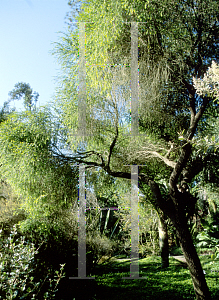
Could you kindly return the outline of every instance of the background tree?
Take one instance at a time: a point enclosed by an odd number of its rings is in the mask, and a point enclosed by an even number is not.
[[[24,101],[24,105],[25,109],[30,110],[36,107],[36,103],[38,100],[39,95],[37,92],[33,92],[33,91],[29,84],[21,82],[20,82],[16,84],[13,90],[9,92],[10,100],[20,100],[22,97]]]
[[[5,101],[3,104],[3,105],[0,110],[0,123],[6,120],[8,115],[14,110],[9,107],[9,102],[11,101]]]
[[[14,112],[1,126],[1,152],[0,156],[1,162],[1,171],[5,180],[10,184],[16,194],[22,197],[22,205],[31,216],[32,220],[39,217],[42,219],[54,208],[69,207],[77,193],[77,174],[76,170],[64,161],[57,158],[54,153],[57,147],[56,143],[58,142],[57,133],[58,130],[52,122],[49,110],[44,109],[33,112],[28,111],[21,113]]]

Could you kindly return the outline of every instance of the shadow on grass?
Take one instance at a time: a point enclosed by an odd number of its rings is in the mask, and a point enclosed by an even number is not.
[[[124,277],[130,277],[130,260],[113,258],[107,263],[98,266],[92,271],[92,276],[95,276],[95,280],[67,280],[66,283],[66,290],[71,288],[72,292],[70,297],[67,298],[63,297],[63,299],[73,300],[127,300],[141,300],[145,299],[162,300],[184,300],[182,299],[194,300],[195,298],[192,282],[189,271],[173,258],[170,258],[170,267],[166,269],[162,269],[160,266],[160,257],[150,257],[139,260],[139,277],[148,277],[145,279],[121,279]],[[218,289],[215,275],[211,274],[206,278],[213,296],[212,300],[218,300],[216,296]],[[58,298],[62,300],[62,296]]]
[[[188,270],[181,267],[174,259],[170,259],[170,267],[164,270],[160,266],[160,257],[151,257],[139,260],[139,277],[148,277],[145,279],[122,279],[122,277],[130,277],[130,260],[119,259],[113,260],[107,264],[98,266],[95,270],[95,276],[98,287],[97,288],[96,295],[92,298],[93,300],[124,299],[134,300],[149,299],[166,299],[170,300],[187,299],[194,299],[194,295],[191,278]]]
[[[174,300],[185,299],[194,300],[195,298],[192,282],[189,271],[183,264],[173,258],[170,258],[170,267],[166,269],[162,269],[160,265],[160,257],[150,257],[139,260],[139,277],[148,277],[145,279],[135,279],[125,280],[121,278],[130,276],[130,260],[126,259],[112,259],[109,263],[101,265],[96,268],[94,273],[97,284],[96,297],[95,295],[91,300],[126,299],[132,300],[151,299],[159,300],[163,299]],[[212,299],[218,300],[217,296],[218,291],[216,275],[211,274],[209,273],[206,278],[210,289],[212,293]]]

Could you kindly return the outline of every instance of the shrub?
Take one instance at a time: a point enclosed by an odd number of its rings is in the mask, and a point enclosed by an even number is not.
[[[212,258],[219,258],[219,228],[217,218],[218,220],[218,213],[217,213],[212,216],[209,216],[206,220],[202,220],[203,231],[198,234],[196,238],[197,243],[196,244],[198,251],[203,252],[208,252],[212,253]]]
[[[213,237],[208,234],[208,232],[204,231],[202,232],[197,235],[198,244],[197,242],[196,247],[199,249],[197,250],[211,252],[212,254],[212,258],[219,258],[219,239]]]
[[[61,265],[60,272],[56,271],[54,277],[52,278],[52,269],[48,273],[46,277],[38,281],[34,281],[35,255],[38,251],[35,248],[33,243],[29,243],[25,241],[24,237],[16,238],[17,233],[16,226],[13,226],[13,230],[8,238],[4,239],[0,242],[0,247],[1,251],[0,256],[0,271],[1,275],[0,282],[0,290],[1,294],[0,299],[6,300],[19,299],[35,299],[40,292],[44,284],[47,282],[49,286],[47,290],[44,294],[44,299],[54,299],[57,287],[62,277],[64,277],[63,272],[64,265]],[[2,233],[0,230],[0,234]]]

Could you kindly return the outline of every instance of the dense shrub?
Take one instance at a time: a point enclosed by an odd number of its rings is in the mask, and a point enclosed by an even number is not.
[[[37,260],[36,273],[37,281],[46,276],[47,270],[56,270],[60,264],[65,264],[64,269],[65,277],[60,280],[58,292],[55,299],[60,300],[66,300],[75,298],[78,299],[80,293],[84,294],[84,285],[86,281],[80,282],[80,280],[69,280],[69,277],[78,277],[78,232],[77,211],[74,207],[70,209],[63,209],[56,213],[54,212],[46,217],[42,218],[28,219],[20,224],[23,233],[28,241],[34,243],[34,245],[38,247],[42,243],[38,251],[35,255],[35,259]],[[86,224],[86,272],[88,277],[92,272],[93,268],[97,265],[102,256],[112,255],[116,247],[115,242],[111,240],[99,231],[98,222],[98,218],[88,218]],[[90,284],[88,279],[86,285]],[[89,300],[90,295],[89,293],[88,298]]]
[[[212,254],[212,258],[219,258],[219,226],[218,221],[219,213],[215,212],[214,214],[210,215],[206,218],[201,220],[202,227],[202,231],[196,236],[196,246],[198,250],[198,252],[209,252]]]
[[[53,274],[53,270],[47,270],[47,276],[36,281],[35,274],[36,263],[35,256],[38,252],[35,248],[34,244],[26,242],[24,237],[16,238],[17,233],[16,226],[14,226],[13,230],[8,238],[3,239],[1,235],[2,240],[0,243],[0,247],[1,251],[0,256],[0,271],[1,275],[0,282],[0,299],[6,300],[19,299],[39,299],[38,295],[42,294],[43,288],[47,282],[48,289],[43,294],[43,299],[54,299],[56,290],[60,280],[63,276],[63,269],[64,265],[61,266],[60,271],[55,271],[55,275]]]

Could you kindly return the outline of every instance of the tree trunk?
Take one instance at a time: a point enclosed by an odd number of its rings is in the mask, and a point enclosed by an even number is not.
[[[169,265],[169,251],[168,236],[168,232],[166,222],[165,214],[159,204],[163,202],[162,196],[158,185],[155,181],[149,181],[149,185],[152,192],[153,193],[154,201],[151,202],[157,212],[159,219],[158,227],[159,233],[159,242],[161,257],[161,264],[162,268],[167,268]]]
[[[170,218],[174,226],[175,226],[180,245],[184,254],[191,276],[196,297],[197,300],[210,300],[211,298],[210,294],[205,278],[201,264],[194,245],[188,228],[185,209],[186,207],[185,203],[187,203],[185,197],[188,197],[188,194],[183,195],[183,194],[178,192],[178,191],[175,187],[175,180],[173,175],[172,182],[170,179],[170,185],[171,189],[170,192],[170,197],[166,202],[162,197],[159,187],[157,183],[153,181],[149,181],[149,185],[153,193],[156,203],[156,207],[159,206],[161,211]],[[178,170],[174,170],[174,174],[178,172]],[[179,159],[183,161],[183,158]]]
[[[168,233],[166,221],[162,215],[159,215],[159,222],[158,226],[159,232],[159,242],[161,257],[161,264],[162,268],[166,268],[169,267],[169,250],[168,237]]]
[[[174,223],[179,240],[180,245],[187,263],[193,283],[194,290],[196,295],[196,299],[201,300],[207,300],[211,299],[210,293],[208,288],[203,270],[201,264],[191,237],[191,235],[188,228],[186,219],[184,217],[180,216],[178,217]]]

